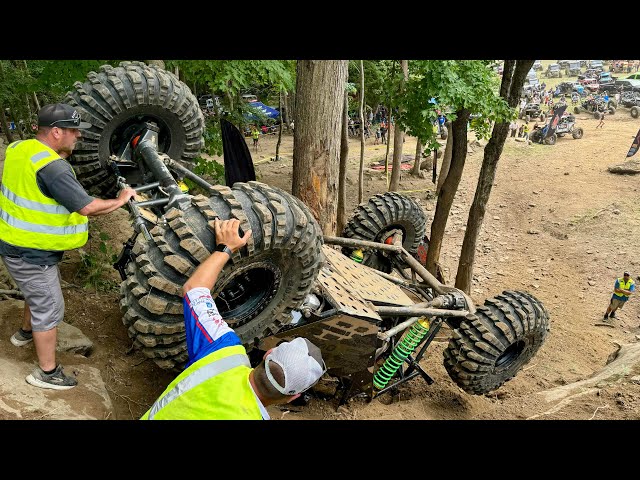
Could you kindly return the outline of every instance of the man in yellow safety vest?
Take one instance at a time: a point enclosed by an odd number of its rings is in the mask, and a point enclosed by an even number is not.
[[[236,219],[222,220],[215,219],[216,248],[212,254],[202,262],[183,286],[185,330],[189,360],[184,371],[173,380],[141,419],[146,420],[159,420],[250,419],[257,420],[270,418],[265,406],[275,404],[290,403],[315,384],[327,370],[319,348],[305,338],[299,337],[268,350],[259,365],[252,369],[246,351],[237,335],[222,318],[211,295],[211,291],[220,273],[231,256],[245,245],[251,234],[249,229],[241,238],[238,233],[240,221]]]
[[[628,271],[624,271],[623,277],[617,278],[614,287],[614,291],[609,305],[604,316],[605,321],[610,317],[615,319],[615,311],[619,308],[621,309],[628,300],[630,295],[635,291],[635,284]]]
[[[90,123],[81,121],[78,111],[69,105],[59,103],[46,105],[38,112],[38,130],[35,138],[13,142],[7,146],[0,190],[0,255],[9,273],[24,295],[25,303],[22,327],[9,338],[12,344],[19,347],[34,342],[38,361],[36,369],[25,378],[28,383],[37,387],[60,390],[70,389],[77,385],[77,379],[65,374],[61,365],[56,363],[57,326],[64,316],[64,305],[58,265],[65,251],[83,246],[88,240],[88,216],[104,215],[124,205],[136,192],[130,188],[123,189],[116,199],[103,200],[89,196],[76,178],[73,168],[65,159],[71,154],[81,134],[79,130],[93,127]]]

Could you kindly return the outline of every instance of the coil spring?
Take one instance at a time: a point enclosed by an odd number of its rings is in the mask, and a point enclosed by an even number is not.
[[[407,357],[414,351],[424,338],[429,331],[429,324],[427,320],[423,318],[412,325],[405,336],[394,349],[390,355],[385,361],[383,365],[378,369],[373,378],[374,387],[379,390],[383,389],[401,366]]]

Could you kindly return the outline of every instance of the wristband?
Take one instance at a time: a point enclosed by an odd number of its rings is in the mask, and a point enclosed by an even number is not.
[[[224,252],[228,254],[230,259],[231,258],[232,258],[233,253],[231,249],[226,245],[221,243],[217,245],[214,251],[219,252]]]

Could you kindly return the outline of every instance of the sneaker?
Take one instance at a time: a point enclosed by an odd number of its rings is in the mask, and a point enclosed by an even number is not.
[[[59,364],[53,373],[49,374],[45,374],[43,370],[39,366],[30,374],[26,378],[27,383],[38,387],[59,390],[64,390],[72,388],[77,385],[77,380],[74,378],[64,374],[62,365]]]
[[[26,331],[21,328],[11,336],[10,340],[13,345],[20,347],[25,345],[33,341],[33,336],[31,331]]]
[[[616,318],[615,316],[615,312],[613,312],[610,314],[610,318]]]
[[[609,318],[608,314],[604,314],[604,315],[603,319],[607,320]]]

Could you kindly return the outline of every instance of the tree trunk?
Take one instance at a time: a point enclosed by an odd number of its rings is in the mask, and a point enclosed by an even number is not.
[[[415,156],[413,170],[412,168],[411,175],[417,176],[421,176],[420,170],[421,164],[421,160],[422,144],[420,140],[421,139],[417,139]]]
[[[360,78],[361,82],[360,89],[360,105],[361,137],[361,145],[360,158],[358,182],[359,187],[358,194],[358,203],[362,203],[364,194],[364,151],[365,147],[364,130],[364,126],[365,124],[363,111],[364,103],[364,67],[362,59],[360,62],[360,71],[361,73]]]
[[[282,104],[282,94],[280,91],[279,96],[279,107],[280,113],[279,117],[280,121],[279,128],[278,139],[276,147],[276,152],[275,157],[276,161],[280,160],[279,154],[280,144],[281,146],[281,141],[283,126]]]
[[[4,132],[6,140],[7,140],[7,144],[14,142],[14,138],[9,126],[5,113],[5,109],[4,105],[0,104],[0,121],[2,124],[2,131]]]
[[[481,168],[473,202],[470,208],[456,276],[455,286],[469,294],[470,290],[478,235],[481,228],[495,177],[498,161],[508,134],[509,122],[496,122],[493,129],[492,135],[484,151],[483,163]],[[521,89],[524,83],[527,73],[534,63],[530,60],[505,60],[500,96],[507,100],[510,107],[515,108],[518,104]]]
[[[394,142],[393,165],[390,182],[388,190],[390,191],[394,191],[398,190],[401,176],[401,169],[403,146],[403,139],[404,133],[398,122],[397,118],[394,130]],[[408,60],[401,60],[401,66],[403,73],[403,77],[400,84],[399,95],[402,96],[404,92],[404,88],[405,84],[408,79]],[[398,111],[398,118],[402,112]]]
[[[284,102],[281,97],[280,99],[281,103],[281,115],[283,118],[284,124],[288,131],[290,130],[290,124],[287,97],[288,99],[288,94],[285,89],[284,93]],[[280,96],[282,97],[283,94],[281,92]]]
[[[338,187],[337,223],[336,227],[336,231],[339,235],[343,230],[346,223],[346,176],[349,150],[348,141],[348,93],[345,88],[344,97],[341,134],[340,159],[339,164]]]
[[[341,118],[344,110],[344,95],[348,70],[348,60],[299,60],[297,64],[296,107],[292,188],[292,193],[309,207],[325,235],[335,235],[337,226],[337,205]]]
[[[33,96],[33,100],[36,111],[38,111],[38,113],[41,108],[39,101],[35,92],[33,92],[32,94]]]
[[[447,176],[450,167],[452,154],[453,136],[451,125],[451,121],[447,120],[445,123],[448,133],[447,139],[444,152],[436,189],[436,193],[439,194],[443,183]]]
[[[445,229],[449,214],[463,171],[467,153],[467,123],[471,112],[465,108],[456,112],[457,119],[452,122],[452,127],[451,132],[453,135],[452,156],[448,174],[438,195],[434,217],[431,228],[431,234],[427,256],[426,268],[434,275],[436,275]]]
[[[387,113],[386,123],[387,127],[386,136],[386,141],[385,164],[385,173],[388,178],[388,159],[390,147],[391,125],[390,119],[391,117],[391,106],[389,103],[389,109]],[[387,187],[389,186],[387,183]]]

